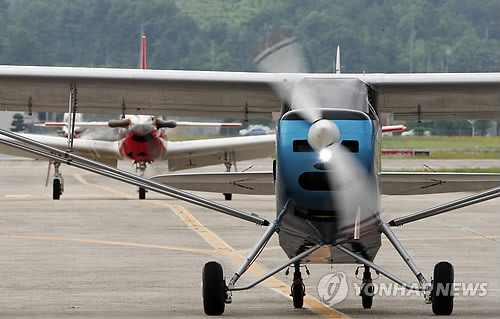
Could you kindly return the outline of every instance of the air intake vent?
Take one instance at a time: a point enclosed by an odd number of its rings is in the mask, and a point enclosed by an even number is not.
[[[322,172],[307,172],[300,175],[298,181],[299,184],[303,189],[311,191],[331,191],[329,180],[328,173]]]
[[[295,207],[294,214],[299,217],[310,220],[317,221],[324,221],[333,222],[337,220],[336,212],[335,211],[331,211],[315,210],[298,207]]]
[[[340,143],[347,148],[350,152],[354,153],[358,153],[359,151],[359,142],[355,140],[345,140]]]
[[[312,152],[314,151],[310,145],[309,144],[307,140],[294,140],[293,143],[293,152]]]

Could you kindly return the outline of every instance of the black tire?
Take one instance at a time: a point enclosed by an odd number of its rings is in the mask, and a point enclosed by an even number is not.
[[[144,188],[140,187],[139,190],[139,199],[143,200],[144,199],[146,198],[146,190]]]
[[[454,270],[451,264],[443,261],[436,264],[434,268],[433,287],[431,292],[432,308],[434,315],[448,315],[452,314],[453,310],[453,298]]]
[[[53,182],[53,200],[59,200],[61,195],[61,181],[58,179],[54,179]]]
[[[225,288],[225,283],[223,277],[223,271],[221,265],[214,261],[212,261],[205,264],[202,273],[202,280],[203,286],[202,290],[204,311],[208,315],[219,315],[223,314],[225,307],[225,297],[226,293]]]
[[[293,284],[291,290],[294,308],[295,308],[299,309],[303,307],[305,291],[305,288],[303,284]]]
[[[360,293],[362,300],[362,305],[364,309],[369,309],[371,308],[373,303],[374,287],[372,283],[366,283],[361,286],[361,293]]]
[[[232,193],[223,193],[225,200],[232,200]]]

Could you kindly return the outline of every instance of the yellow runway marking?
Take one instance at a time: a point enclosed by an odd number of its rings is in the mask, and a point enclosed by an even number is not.
[[[163,201],[143,201],[143,202],[159,206],[168,207],[192,230],[199,234],[205,241],[223,255],[229,257],[235,265],[240,265],[246,258],[240,254],[213,232],[204,226],[190,213],[183,206],[170,204]],[[304,304],[317,313],[326,318],[350,318],[337,310],[324,306],[319,300],[307,294],[304,298]],[[289,286],[273,276],[263,282],[275,291],[283,295],[288,296],[290,292]],[[127,194],[109,187],[87,182],[80,174],[73,174],[76,179],[82,183],[91,186],[97,187],[130,199],[137,199]],[[256,262],[246,271],[258,278],[268,272]]]
[[[34,236],[12,235],[0,235],[0,238],[32,239],[43,240],[69,241],[73,242],[86,243],[90,243],[110,245],[127,246],[138,247],[155,248],[188,252],[214,255],[217,251],[212,250],[192,248],[164,245],[156,244],[138,243],[115,241],[103,240],[99,240],[79,238],[54,237],[48,236]]]

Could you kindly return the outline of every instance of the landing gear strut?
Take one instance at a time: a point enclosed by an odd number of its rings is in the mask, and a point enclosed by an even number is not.
[[[144,177],[145,172],[146,168],[147,167],[145,162],[136,162],[136,172],[139,171],[141,177]],[[141,187],[139,187],[138,191],[139,195],[139,199],[144,200],[142,199],[146,199],[146,194],[147,190],[145,188]]]
[[[303,307],[305,292],[305,285],[303,284],[303,280],[301,275],[300,266],[300,262],[299,264],[298,262],[294,264],[294,278],[291,287],[291,294],[293,301],[294,308],[301,308]]]
[[[224,164],[226,168],[226,172],[230,172],[231,170],[234,154],[235,153],[227,153],[226,151],[225,156],[225,160]],[[225,200],[232,200],[232,193],[223,193]],[[235,167],[235,171],[237,171],[236,162],[234,162]]]
[[[60,162],[54,162],[54,167],[55,171],[53,179],[53,199],[55,200],[59,200],[62,193],[63,193],[64,189],[64,181],[61,173],[59,170],[59,168],[61,164]]]

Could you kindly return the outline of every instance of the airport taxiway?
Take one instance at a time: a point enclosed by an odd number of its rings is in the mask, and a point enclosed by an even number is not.
[[[60,201],[52,201],[50,187],[45,189],[46,162],[8,158],[0,161],[0,318],[63,317],[161,317],[204,318],[200,286],[203,263],[212,260],[220,261],[228,278],[232,274],[264,229],[253,224],[149,192],[147,200],[138,201],[135,187],[66,166],[61,167],[65,180],[65,191]],[[495,318],[499,316],[500,285],[499,281],[500,201],[494,200],[393,229],[427,278],[431,277],[434,264],[446,259],[455,265],[455,282],[488,283],[486,296],[456,297],[453,318]],[[317,284],[324,275],[341,271],[347,275],[349,287],[355,282],[355,265],[310,265],[311,277],[306,280],[306,309],[294,309],[288,293],[291,281],[282,271],[268,281],[250,290],[233,293],[233,304],[226,306],[225,318],[273,317],[328,318],[416,318],[433,317],[430,305],[426,305],[421,296],[376,296],[371,310],[362,309],[360,299],[351,288],[345,300],[331,308],[321,306]],[[467,195],[461,193],[421,196],[385,196],[382,200],[382,216],[385,221]],[[221,194],[198,194],[242,210],[253,212],[272,220],[275,215],[274,197],[233,195],[233,201],[225,202]],[[246,282],[283,262],[285,258],[275,236],[253,267],[240,280]],[[413,282],[414,277],[387,240],[374,261],[403,278]],[[256,162],[252,170],[270,167],[270,159]],[[165,167],[156,164],[148,174],[164,173]],[[121,168],[131,169],[130,163],[123,162]],[[376,282],[391,282],[381,276]],[[241,163],[240,169],[246,168],[250,163]]]

